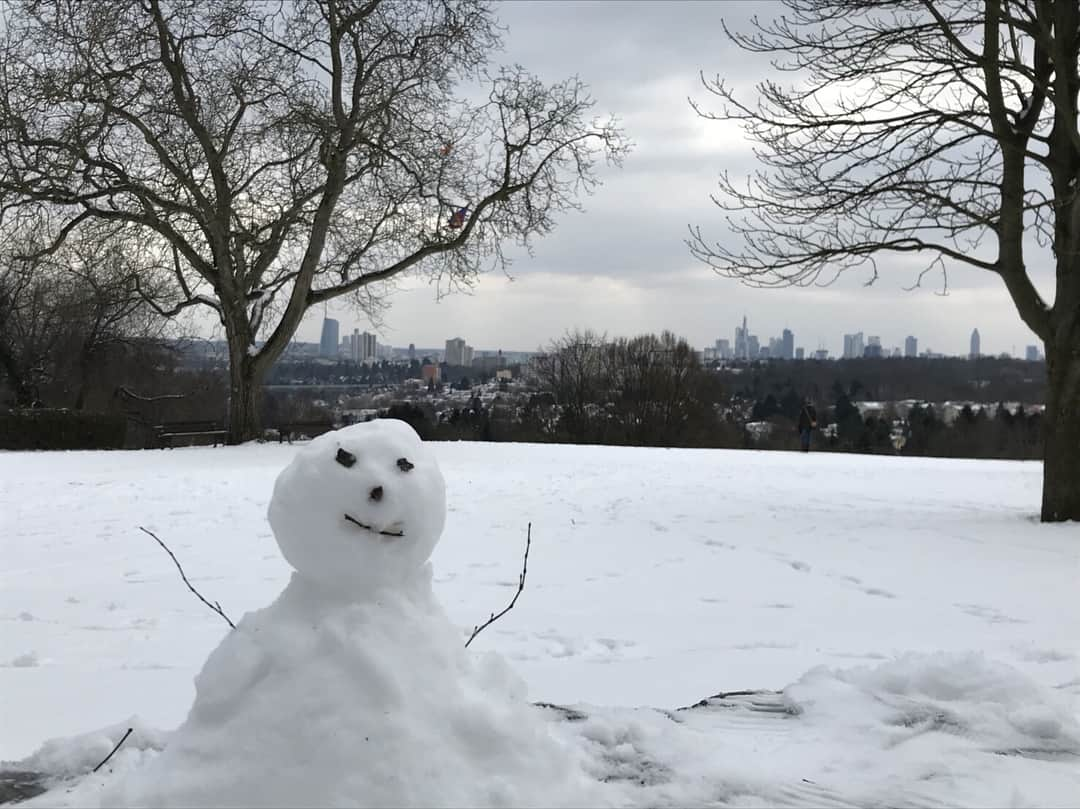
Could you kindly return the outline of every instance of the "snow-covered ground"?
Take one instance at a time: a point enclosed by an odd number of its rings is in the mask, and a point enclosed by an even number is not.
[[[530,699],[577,707],[578,713],[550,711],[553,732],[583,754],[616,803],[1068,805],[1080,798],[1080,526],[1037,523],[1041,470],[1037,464],[815,454],[498,444],[431,444],[447,483],[448,524],[433,557],[436,595],[465,638],[474,625],[504,606],[516,589],[528,522],[533,524],[528,579],[516,608],[474,640],[469,652],[497,651],[528,684]],[[169,557],[139,526],[154,532],[176,552],[193,584],[234,619],[275,599],[290,577],[265,517],[274,480],[297,448],[275,445],[141,452],[0,453],[0,759],[21,760],[48,740],[109,728],[79,744],[51,746],[29,764],[75,767],[104,756],[134,715],[140,730],[112,762],[121,770],[162,739],[150,729],[177,727],[193,702],[193,677],[229,627],[186,589]],[[784,689],[779,696],[730,697],[687,711],[664,711],[739,689]]]

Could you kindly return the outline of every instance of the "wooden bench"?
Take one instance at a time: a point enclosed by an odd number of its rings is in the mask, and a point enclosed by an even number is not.
[[[227,432],[222,422],[209,420],[202,421],[183,421],[169,422],[154,426],[155,436],[159,446],[172,448],[178,444],[183,445],[205,444],[208,440],[216,447],[218,443],[225,444]]]
[[[294,437],[306,436],[313,437],[334,430],[334,424],[324,421],[311,421],[309,422],[295,422],[278,424],[274,429],[277,431],[279,444],[287,441],[292,444]]]

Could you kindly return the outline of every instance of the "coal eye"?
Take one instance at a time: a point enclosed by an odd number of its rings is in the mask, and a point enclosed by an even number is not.
[[[372,489],[370,493],[370,499],[377,502],[382,500],[383,494],[383,489],[380,485]]]
[[[342,448],[339,448],[335,459],[338,463],[347,468],[352,467],[356,462],[356,456]]]
[[[404,472],[407,472],[414,468],[415,465],[403,457],[396,460],[396,464],[399,469]]]

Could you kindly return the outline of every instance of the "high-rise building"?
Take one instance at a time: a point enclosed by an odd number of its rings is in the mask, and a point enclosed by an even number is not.
[[[788,360],[793,360],[795,355],[794,338],[793,332],[789,329],[785,328],[782,333],[781,341],[782,343],[782,358]]]
[[[377,352],[378,348],[376,335],[365,331],[360,336],[360,352],[359,361],[364,362],[369,360],[374,361],[377,357]]]
[[[457,337],[446,341],[445,346],[445,361],[447,365],[454,366],[459,366],[464,365],[464,351],[466,344],[463,338]]]
[[[338,320],[329,318],[324,318],[321,335],[320,344],[320,357],[335,358],[338,356],[339,339],[339,324]]]
[[[757,335],[747,335],[746,340],[746,350],[748,359],[756,359],[760,357],[761,352]]]
[[[1027,361],[1032,362],[1038,361],[1040,358],[1040,353],[1037,345],[1026,345],[1025,357]]]
[[[715,355],[720,359],[726,360],[732,358],[733,354],[731,346],[731,342],[727,339],[717,339],[715,342]]]
[[[360,362],[361,358],[361,347],[360,334],[358,329],[354,329],[354,331],[350,338],[350,347],[349,356],[352,362]]]
[[[904,357],[918,357],[918,342],[916,337],[912,336],[908,336],[905,340],[904,351]]]
[[[804,360],[805,355],[805,351],[803,347],[799,347],[795,349],[795,360]]]
[[[843,357],[847,359],[854,358],[862,358],[865,349],[863,333],[858,331],[857,333],[844,335],[844,344]]]
[[[408,359],[411,364],[416,358],[416,351],[414,343],[410,343],[408,347]]]
[[[980,355],[981,341],[979,332],[977,328],[975,328],[972,333],[970,339],[970,346],[969,357],[972,359],[977,359]]]
[[[749,334],[745,313],[741,327],[736,326],[735,337],[734,355],[735,359],[740,359],[745,360],[750,358],[748,339]]]

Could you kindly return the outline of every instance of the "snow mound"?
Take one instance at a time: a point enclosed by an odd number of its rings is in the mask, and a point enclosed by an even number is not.
[[[165,746],[168,734],[148,726],[139,717],[132,717],[127,721],[75,736],[48,740],[33,754],[18,762],[0,762],[0,783],[9,775],[19,775],[23,783],[23,790],[15,789],[4,793],[6,800],[17,800],[32,795],[39,796],[25,801],[20,805],[58,807],[97,806],[102,792],[112,781],[152,760]],[[93,770],[104,763],[98,771]]]
[[[892,746],[931,729],[968,740],[985,751],[1008,755],[1080,755],[1080,724],[1071,712],[1068,698],[1040,686],[1011,666],[989,661],[980,653],[926,655],[910,653],[882,665],[841,670],[816,667],[783,691],[813,721],[854,722],[862,728],[868,720],[875,723],[875,733],[881,744]]]
[[[1072,805],[1080,791],[1080,756],[1075,745],[1077,724],[1069,699],[1034,684],[1012,669],[977,655],[909,654],[873,668],[813,669],[782,692],[731,692],[676,711],[582,705],[532,708],[519,702],[523,687],[496,655],[471,663],[456,644],[438,643],[444,664],[472,672],[468,678],[426,681],[420,668],[393,672],[388,660],[356,689],[328,668],[312,689],[298,689],[287,671],[266,673],[280,682],[282,705],[298,698],[309,716],[288,735],[272,729],[273,721],[232,718],[227,724],[248,738],[246,758],[238,759],[234,740],[214,716],[192,718],[155,760],[125,747],[100,774],[27,801],[27,806],[89,806],[114,804],[319,805],[575,805],[642,807],[711,806],[998,806],[1052,807]],[[395,598],[325,622],[325,629],[291,652],[299,660],[383,611],[402,620],[417,609],[427,618],[396,623],[430,627],[430,602]],[[337,688],[386,705],[386,714],[342,699],[339,718],[327,715],[317,693]],[[69,766],[73,752],[47,757],[43,751],[21,765]],[[256,615],[246,617],[232,638],[270,626]],[[122,726],[51,749],[79,750],[93,736],[114,738]],[[199,682],[207,690],[218,673],[212,659]],[[105,747],[100,739],[93,753],[80,759],[84,767]],[[412,661],[430,666],[431,647]]]
[[[47,773],[51,776],[63,778],[88,773],[105,759],[119,742],[124,739],[122,746],[109,761],[109,767],[116,761],[121,752],[129,755],[137,751],[159,751],[164,748],[167,734],[147,726],[137,717],[131,717],[128,721],[112,725],[90,732],[71,737],[47,740],[35,753],[18,763],[20,770]],[[132,732],[124,738],[129,728]]]
[[[102,805],[214,806],[493,806],[574,805],[589,801],[586,778],[572,755],[551,738],[540,712],[524,701],[524,685],[493,655],[474,662],[462,646],[460,632],[450,624],[423,581],[409,590],[384,591],[378,599],[347,604],[331,599],[297,575],[273,605],[246,616],[210,656],[196,681],[197,696],[190,714],[161,755],[103,793]]]
[[[551,736],[542,713],[525,701],[525,685],[493,654],[475,661],[433,595],[429,557],[441,534],[445,517],[445,486],[436,461],[413,430],[401,421],[368,422],[323,435],[299,452],[277,479],[268,514],[275,538],[295,572],[286,588],[270,606],[246,615],[209,656],[195,680],[196,696],[187,718],[161,754],[101,791],[104,806],[520,806],[596,803],[591,783],[574,755]]]

